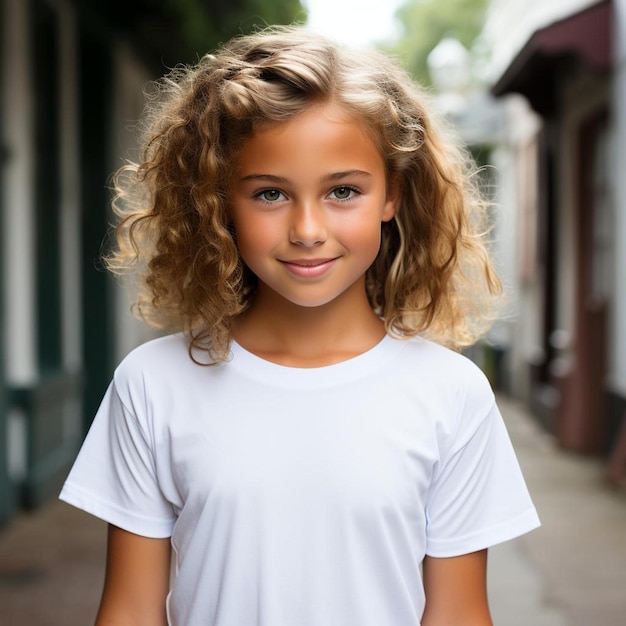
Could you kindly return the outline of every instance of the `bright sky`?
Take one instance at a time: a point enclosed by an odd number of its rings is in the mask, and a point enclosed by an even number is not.
[[[310,30],[327,36],[343,44],[356,47],[367,47],[378,41],[382,41],[393,38],[397,31],[397,26],[394,19],[394,11],[406,0],[302,0],[308,9],[308,21],[307,26]]]

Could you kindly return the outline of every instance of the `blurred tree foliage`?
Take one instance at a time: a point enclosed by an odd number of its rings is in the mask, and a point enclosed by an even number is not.
[[[299,0],[164,0],[170,11],[176,15],[181,26],[181,33],[191,54],[202,54],[235,34],[249,32],[259,26],[274,24],[287,24],[297,21],[302,22],[307,15]]]
[[[151,62],[161,68],[183,62],[192,62],[235,34],[246,33],[262,25],[300,23],[306,21],[306,11],[299,0],[74,0],[83,18],[100,23],[100,28],[120,32]]]
[[[397,56],[418,81],[425,85],[432,85],[427,65],[427,56],[444,37],[452,37],[457,39],[469,50],[482,29],[485,13],[489,0],[410,0],[399,8],[396,14],[403,28],[403,33],[387,50]]]

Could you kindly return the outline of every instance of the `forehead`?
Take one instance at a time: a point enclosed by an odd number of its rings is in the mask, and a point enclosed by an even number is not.
[[[240,169],[257,168],[261,165],[267,166],[278,161],[288,161],[305,157],[308,162],[326,162],[329,166],[334,163],[363,161],[384,168],[383,159],[367,125],[356,117],[346,112],[341,106],[334,103],[313,104],[289,120],[264,124],[243,142],[237,156],[237,164]]]

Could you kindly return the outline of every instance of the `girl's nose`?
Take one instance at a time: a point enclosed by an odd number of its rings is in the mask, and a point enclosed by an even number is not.
[[[312,247],[317,246],[324,242],[327,237],[327,233],[323,209],[313,203],[296,206],[293,209],[293,216],[289,234],[290,242],[294,244],[306,247]]]

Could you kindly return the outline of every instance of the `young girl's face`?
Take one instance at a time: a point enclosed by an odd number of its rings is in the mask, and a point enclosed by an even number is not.
[[[244,143],[236,162],[237,169],[231,195],[233,220],[240,254],[249,268],[259,279],[258,293],[269,290],[292,303],[305,307],[322,306],[345,294],[356,293],[361,298],[365,290],[364,274],[376,257],[380,246],[381,222],[391,220],[396,210],[396,195],[389,193],[383,160],[376,146],[360,125],[334,104],[314,105],[289,121],[262,128]]]

